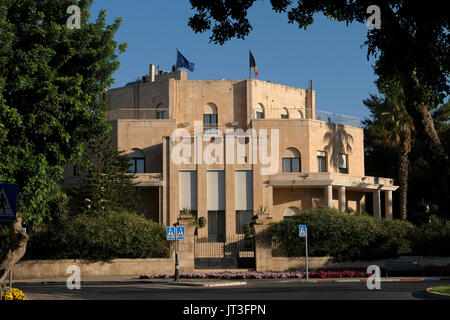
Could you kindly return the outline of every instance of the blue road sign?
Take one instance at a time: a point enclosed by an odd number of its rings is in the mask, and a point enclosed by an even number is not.
[[[27,229],[26,228],[22,228],[22,230],[25,234]]]
[[[18,189],[18,185],[14,184],[0,184],[0,221],[16,221],[17,203]]]
[[[185,231],[185,227],[183,226],[177,226],[176,229],[176,239],[180,240],[184,240]]]
[[[306,237],[307,235],[307,229],[306,225],[299,225],[299,237]]]
[[[169,226],[171,227],[166,227],[166,230],[167,240],[175,240],[175,227],[173,226]]]

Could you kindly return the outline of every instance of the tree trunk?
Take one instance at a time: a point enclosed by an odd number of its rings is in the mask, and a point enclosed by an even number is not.
[[[409,166],[409,161],[408,156],[411,149],[411,141],[410,132],[404,134],[400,139],[398,165],[398,174],[399,184],[400,198],[399,196],[400,202],[400,212],[402,220],[407,220],[407,194],[408,188]]]
[[[425,103],[420,100],[423,100],[422,94],[423,90],[421,89],[415,68],[411,73],[410,77],[406,81],[405,86],[404,84],[406,101],[406,109],[413,119],[416,130],[422,132],[426,139],[432,156],[433,157],[440,159],[446,158],[446,156],[439,137],[435,128],[433,119],[430,112]]]
[[[30,237],[22,231],[22,219],[20,213],[17,213],[17,222],[11,222],[9,226],[10,232],[11,249],[6,255],[0,265],[0,286],[4,283],[8,276],[9,272],[14,265],[22,258],[25,253],[27,243]]]

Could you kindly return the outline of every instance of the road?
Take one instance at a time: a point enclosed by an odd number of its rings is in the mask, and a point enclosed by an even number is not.
[[[68,290],[64,284],[42,284],[38,283],[16,284],[15,286],[22,290],[31,300],[234,300],[322,300],[413,300],[417,299],[426,300],[432,299],[424,293],[426,288],[439,285],[450,285],[450,280],[442,281],[394,282],[381,282],[381,290],[368,290],[365,283],[303,283],[293,280],[247,280],[248,284],[243,286],[210,288],[168,285],[161,283],[147,283],[143,282],[83,284],[80,290]]]

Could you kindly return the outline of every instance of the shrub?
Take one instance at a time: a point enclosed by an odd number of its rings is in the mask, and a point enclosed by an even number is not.
[[[92,261],[106,261],[116,258],[150,258],[169,257],[169,244],[165,239],[165,229],[162,225],[135,214],[124,211],[122,212],[110,212],[99,216],[81,215],[67,219],[64,223],[51,225],[45,229],[35,233],[31,237],[26,255],[26,259],[82,259]]]
[[[305,250],[304,239],[298,237],[298,224],[304,224],[308,225],[308,247],[310,256],[332,256],[336,261],[353,260],[366,260],[388,258],[411,253],[413,241],[412,236],[415,227],[407,222],[395,220],[379,220],[366,216],[358,216],[345,214],[333,209],[312,209],[298,215],[274,224],[269,228],[269,234],[280,242],[284,250],[288,256],[305,256]]]
[[[414,250],[416,255],[431,256],[450,256],[450,221],[446,221],[436,216],[431,216],[431,222],[427,224],[423,224],[415,229],[414,244]]]
[[[201,228],[202,228],[206,226],[206,218],[204,217],[200,217],[198,220],[198,227]]]

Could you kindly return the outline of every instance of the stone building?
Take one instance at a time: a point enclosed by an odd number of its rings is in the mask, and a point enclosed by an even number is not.
[[[392,218],[392,194],[398,187],[393,185],[393,179],[365,176],[363,134],[357,119],[315,109],[315,90],[302,89],[254,79],[238,80],[188,80],[187,71],[157,72],[152,64],[148,75],[123,87],[109,90],[101,98],[108,103],[108,119],[112,124],[113,139],[119,149],[125,151],[130,158],[130,170],[136,174],[146,216],[165,225],[174,225],[183,208],[190,208],[195,215],[206,218],[207,226],[198,230],[198,236],[218,241],[226,235],[242,233],[244,224],[250,221],[258,207],[267,208],[270,216],[277,221],[309,208],[334,207],[342,211],[350,208],[357,212],[366,211],[366,194],[373,200],[373,208],[367,208],[379,219],[384,211],[385,218]],[[68,167],[65,181],[69,181],[72,169]]]

